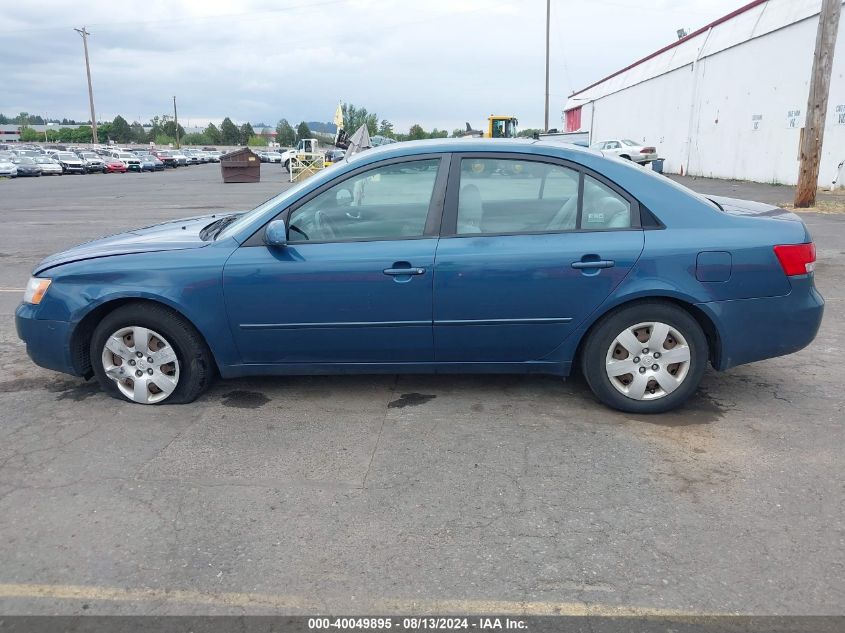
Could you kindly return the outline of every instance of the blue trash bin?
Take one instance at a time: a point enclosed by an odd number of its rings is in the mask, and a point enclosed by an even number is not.
[[[661,174],[663,173],[663,169],[664,159],[657,159],[653,160],[651,164],[654,171]]]

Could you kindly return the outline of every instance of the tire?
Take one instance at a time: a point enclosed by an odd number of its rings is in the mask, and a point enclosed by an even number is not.
[[[595,395],[605,405],[624,412],[642,414],[662,413],[680,406],[695,392],[703,376],[709,356],[708,341],[700,325],[688,312],[672,303],[653,301],[622,308],[603,317],[590,332],[581,352],[581,368],[588,384]],[[620,374],[628,368],[633,371]],[[680,361],[672,364],[669,359]]]
[[[284,162],[284,167],[287,172],[290,173],[290,162],[289,160]]]
[[[113,397],[141,404],[182,404],[192,402],[210,385],[214,375],[214,365],[211,353],[198,331],[182,316],[162,305],[138,302],[124,305],[105,316],[96,327],[91,338],[89,350],[92,368],[103,390]],[[133,334],[143,332],[142,327],[148,334],[146,343],[140,345]],[[142,372],[143,384],[136,389],[134,372]],[[116,348],[121,354],[112,353]]]

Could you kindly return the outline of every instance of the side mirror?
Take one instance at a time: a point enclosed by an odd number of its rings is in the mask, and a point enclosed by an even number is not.
[[[287,247],[287,228],[284,220],[274,220],[269,223],[265,229],[264,238],[264,243],[270,247]]]

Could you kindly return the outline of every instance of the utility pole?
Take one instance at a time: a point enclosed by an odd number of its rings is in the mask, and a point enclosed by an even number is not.
[[[807,208],[815,204],[822,147],[833,59],[841,10],[841,0],[822,0],[816,39],[805,124],[800,147],[800,164],[794,206],[800,208]]]
[[[549,126],[549,56],[550,34],[550,6],[551,0],[547,0],[546,31],[545,71],[545,106],[544,127],[544,131],[548,132]]]
[[[84,49],[84,53],[86,68],[90,109],[91,119],[92,123],[93,143],[97,144],[99,143],[98,138],[97,123],[94,104],[92,84],[87,43],[87,37],[91,34],[87,31],[85,25],[80,29],[75,29],[82,37]]]
[[[180,148],[179,136],[179,132],[178,128],[179,128],[177,111],[176,106],[176,98],[177,97],[173,96],[174,120],[175,126],[176,148]]]

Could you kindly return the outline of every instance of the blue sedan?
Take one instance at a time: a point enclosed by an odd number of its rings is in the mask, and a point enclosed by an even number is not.
[[[794,352],[811,343],[819,327],[824,303],[814,284],[815,247],[798,216],[769,205],[723,198],[706,198],[646,169],[584,148],[533,141],[461,139],[400,143],[366,151],[327,169],[247,213],[182,219],[96,240],[46,258],[35,269],[16,315],[17,330],[34,362],[46,368],[97,379],[107,393],[139,404],[189,403],[219,376],[351,373],[543,373],[564,376],[579,368],[598,399],[611,407],[633,413],[657,413],[679,406],[694,392],[709,362],[717,370]]]

